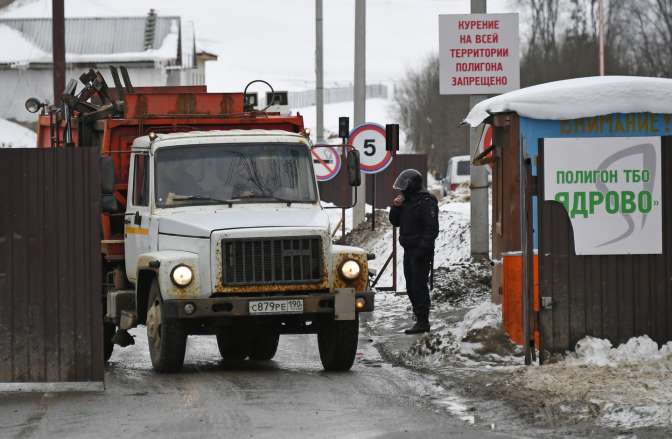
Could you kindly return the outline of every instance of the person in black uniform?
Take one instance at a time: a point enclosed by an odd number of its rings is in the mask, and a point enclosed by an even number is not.
[[[394,199],[390,210],[389,219],[394,226],[400,227],[400,234],[399,241],[404,250],[404,273],[408,294],[416,319],[414,326],[406,330],[406,334],[424,333],[430,331],[429,312],[431,303],[429,294],[428,281],[434,254],[434,242],[438,235],[438,203],[436,198],[423,189],[423,178],[420,172],[414,169],[407,169],[400,173],[392,188],[403,193]]]

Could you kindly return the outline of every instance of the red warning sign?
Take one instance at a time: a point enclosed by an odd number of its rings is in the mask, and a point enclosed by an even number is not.
[[[329,145],[316,145],[310,150],[313,157],[314,172],[317,180],[322,182],[331,180],[339,173],[341,166],[341,159],[340,154],[337,148]]]

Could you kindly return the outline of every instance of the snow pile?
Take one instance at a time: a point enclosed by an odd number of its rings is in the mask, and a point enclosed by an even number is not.
[[[0,118],[0,148],[27,148],[36,147],[37,141],[36,133],[16,123]]]
[[[672,392],[672,341],[660,348],[649,336],[633,337],[625,343],[614,348],[608,340],[586,337],[578,342],[574,353],[568,353],[564,360],[539,367],[522,368],[514,372],[513,381],[508,384],[512,388],[520,386],[543,400],[547,410],[554,411],[574,421],[594,418],[602,426],[627,430],[647,427],[672,428],[672,402],[669,397]]]
[[[501,305],[497,305],[489,301],[486,301],[467,312],[462,321],[455,327],[451,331],[458,340],[465,341],[476,339],[484,329],[495,328],[499,328],[502,323],[502,316]]]
[[[589,77],[557,81],[525,88],[497,96],[483,101],[472,108],[465,121],[473,127],[480,125],[491,114],[512,111],[522,116],[537,119],[563,120],[617,113],[636,113],[640,112],[663,113],[672,113],[672,79],[622,76],[607,76],[603,77]]]
[[[603,367],[617,367],[625,365],[656,363],[667,360],[672,360],[672,342],[669,342],[659,349],[657,343],[645,335],[629,339],[626,343],[614,348],[609,340],[601,339],[588,336],[577,342],[575,352],[567,354],[566,364],[573,366],[585,365]]]

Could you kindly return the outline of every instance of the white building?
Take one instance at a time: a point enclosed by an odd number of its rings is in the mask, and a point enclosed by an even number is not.
[[[177,16],[158,16],[151,10],[147,17],[109,17],[65,18],[67,79],[76,78],[91,68],[100,70],[110,87],[115,87],[108,68],[111,65],[127,67],[133,86],[190,85],[205,85],[205,62],[217,59],[215,55],[197,50],[193,22],[184,22]],[[51,102],[53,98],[52,71],[52,31],[50,18],[29,18],[25,19],[0,19],[0,118],[11,119],[23,122],[34,122],[35,116],[27,112],[24,107],[25,100],[32,96]]]

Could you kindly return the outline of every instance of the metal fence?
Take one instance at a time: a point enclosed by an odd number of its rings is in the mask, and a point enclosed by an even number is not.
[[[354,97],[354,87],[351,86],[324,88],[324,103],[327,104],[353,101]],[[308,91],[292,92],[288,92],[288,104],[290,108],[301,108],[316,105],[316,94],[315,90],[306,90]],[[366,86],[366,98],[387,98],[388,94],[387,86],[383,84],[370,84]]]
[[[0,195],[3,211],[0,217],[0,388],[11,388],[11,383],[49,383],[70,382],[99,383],[102,388],[103,374],[100,227],[100,181],[99,154],[96,149],[75,148],[71,149],[0,149],[0,186],[4,189]]]

